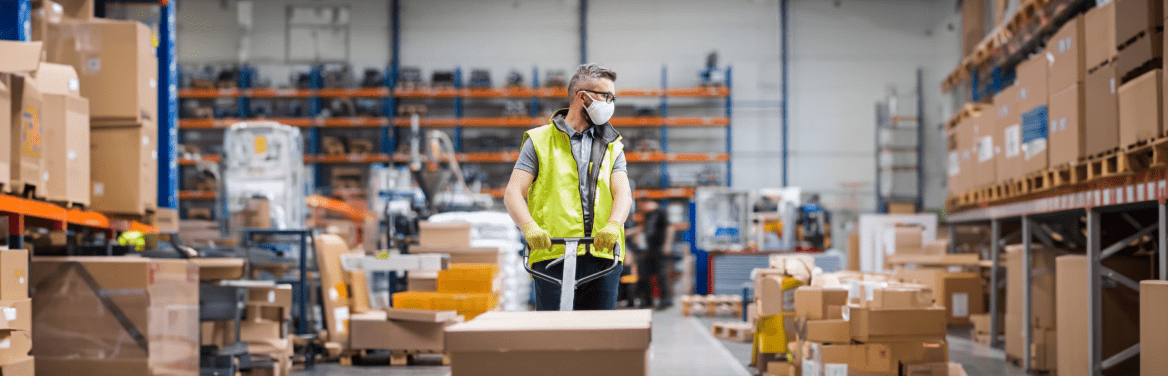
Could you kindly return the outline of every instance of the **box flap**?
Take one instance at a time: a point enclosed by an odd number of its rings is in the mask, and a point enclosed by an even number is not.
[[[516,351],[581,350],[646,350],[650,344],[652,312],[648,310],[620,310],[616,311],[552,311],[530,312],[488,312],[471,321],[448,327],[446,333],[448,351],[489,352]]]
[[[27,42],[0,40],[0,72],[30,72],[37,69],[40,61],[42,46],[42,42]]]
[[[425,322],[431,322],[433,323],[455,321],[458,315],[456,311],[429,310],[417,309],[401,309],[387,308],[385,311],[387,319],[394,320]]]
[[[47,63],[41,62],[34,75],[38,88],[43,94],[50,94],[80,96],[80,82],[77,74],[74,68],[69,65]]]

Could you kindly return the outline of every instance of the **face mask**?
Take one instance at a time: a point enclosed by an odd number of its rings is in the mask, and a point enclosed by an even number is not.
[[[592,121],[594,125],[606,124],[613,115],[615,108],[615,103],[611,103],[598,100],[594,100],[586,109],[587,114]]]

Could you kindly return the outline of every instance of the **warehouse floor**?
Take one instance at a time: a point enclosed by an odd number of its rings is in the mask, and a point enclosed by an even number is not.
[[[750,359],[750,344],[714,339],[708,329],[712,319],[683,317],[676,306],[669,310],[655,312],[653,318],[651,371],[653,375],[750,376],[746,366]],[[951,361],[963,364],[969,376],[1005,375],[1009,376],[1024,375],[1022,371],[1006,363],[1004,353],[972,342],[968,338],[968,329],[950,329],[949,336]],[[402,376],[442,376],[451,374],[448,367],[434,366],[422,366],[394,367],[379,365],[374,358],[369,365],[341,366],[335,363],[319,365],[311,371],[295,372],[294,376],[354,376],[377,375]]]

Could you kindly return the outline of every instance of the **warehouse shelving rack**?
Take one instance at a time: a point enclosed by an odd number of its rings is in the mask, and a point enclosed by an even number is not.
[[[896,108],[889,108],[896,103],[885,101],[876,103],[876,129],[875,133],[876,167],[876,191],[877,204],[876,213],[887,213],[889,202],[912,202],[916,208],[923,208],[924,177],[923,162],[924,123],[923,112],[923,70],[919,68],[916,71],[916,78],[913,97],[915,116],[901,116],[896,114]],[[915,179],[914,190],[911,195],[897,194],[895,188],[898,174],[912,173]],[[912,143],[908,145],[895,142],[897,132],[913,131]],[[897,165],[895,155],[911,152],[914,156],[912,164]],[[883,192],[885,182],[890,182],[891,186],[889,194]],[[883,139],[885,135],[894,141],[886,144]]]

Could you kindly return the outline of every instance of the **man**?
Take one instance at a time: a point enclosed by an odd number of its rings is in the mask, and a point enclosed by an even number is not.
[[[568,85],[569,107],[555,112],[549,124],[524,132],[523,145],[504,196],[504,201],[513,220],[523,231],[531,251],[530,260],[532,269],[557,277],[563,276],[563,263],[549,264],[564,254],[564,245],[551,246],[551,237],[595,237],[594,246],[581,245],[577,251],[577,279],[602,270],[612,264],[614,244],[624,244],[623,224],[628,215],[632,199],[621,137],[608,122],[615,108],[615,72],[594,64],[579,66]],[[598,279],[577,286],[574,304],[576,310],[615,309],[621,266],[616,270]],[[560,297],[560,285],[535,279],[537,310],[557,310]]]
[[[672,306],[669,292],[670,282],[668,276],[673,237],[673,230],[668,220],[668,214],[656,201],[646,200],[637,206],[643,208],[643,219],[641,227],[645,237],[646,249],[643,255],[638,261],[639,276],[637,289],[641,307],[647,307],[652,305],[652,290],[651,277],[656,276],[661,298],[657,308],[662,309]]]

